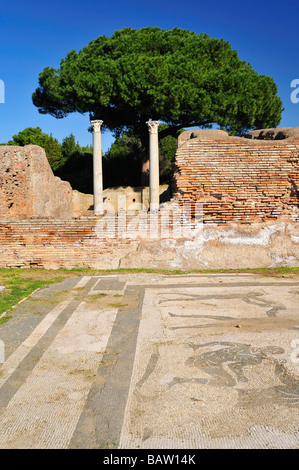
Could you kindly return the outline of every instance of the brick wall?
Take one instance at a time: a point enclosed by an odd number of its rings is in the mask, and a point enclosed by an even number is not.
[[[174,234],[152,238],[149,230],[151,218],[156,216],[147,212],[131,214],[106,215],[102,218],[90,217],[72,218],[72,199],[70,186],[54,177],[45,162],[43,151],[39,147],[29,146],[23,148],[3,147],[0,152],[0,267],[86,268],[101,269],[132,268],[188,269],[213,269],[280,266],[298,266],[299,260],[298,196],[299,180],[299,137],[295,136],[280,141],[263,141],[232,137],[221,131],[200,131],[196,133],[181,133],[176,158],[176,192],[174,200],[194,207],[195,203],[203,203],[204,225],[201,230],[189,236]],[[170,229],[177,225],[177,215],[171,211],[171,204],[167,204],[159,213],[156,229],[160,230],[162,217],[169,212]],[[107,222],[106,232],[98,231],[103,221]],[[125,228],[132,236],[126,237],[120,232]]]
[[[9,218],[13,219],[24,218],[41,218],[66,219],[72,217],[72,189],[69,183],[65,182],[54,176],[43,148],[33,145],[28,145],[24,147],[12,146],[0,146],[0,218]]]
[[[37,220],[0,220],[0,268],[44,268],[48,269],[67,268],[115,269],[120,268],[140,268],[177,269],[187,270],[194,269],[214,269],[281,266],[299,266],[299,224],[286,221],[259,223],[250,225],[226,223],[223,227],[204,225],[189,236],[181,236],[173,232],[166,236],[154,238],[149,231],[151,215],[147,213],[143,216],[137,215],[128,217],[124,224],[120,216],[100,218],[90,217],[65,221]],[[120,232],[126,226],[132,238],[125,238]],[[158,222],[158,229],[162,228]],[[99,230],[101,223],[103,230]]]
[[[118,268],[118,257],[134,248],[134,241],[122,239],[99,238],[96,229],[98,218],[88,218],[58,221],[32,219],[22,220],[0,220],[0,267],[8,267],[12,268],[19,267],[70,268],[77,267],[86,268],[91,267],[100,269],[107,267]]]
[[[204,222],[212,224],[224,224],[231,221],[242,223],[260,222],[278,219],[283,217],[295,221],[299,221],[299,134],[283,140],[251,140],[244,138],[230,137],[223,131],[206,130],[194,132],[187,131],[181,134],[176,155],[176,171],[174,176],[175,188],[175,198],[180,204],[187,203],[192,204],[199,202],[203,203],[204,215]]]

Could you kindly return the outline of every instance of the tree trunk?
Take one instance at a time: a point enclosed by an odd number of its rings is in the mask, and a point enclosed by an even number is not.
[[[141,186],[149,186],[149,159],[143,161],[141,169]]]
[[[147,127],[144,132],[140,133],[140,137],[142,145],[142,151],[141,170],[141,186],[149,186],[149,134],[147,131]]]

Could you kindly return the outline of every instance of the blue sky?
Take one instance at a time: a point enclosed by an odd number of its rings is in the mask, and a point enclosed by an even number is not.
[[[175,26],[200,33],[204,32],[213,37],[226,39],[237,50],[240,58],[250,63],[258,73],[272,76],[278,86],[278,93],[283,102],[284,110],[280,127],[298,126],[299,105],[291,102],[291,81],[299,78],[298,18],[299,14],[299,2],[292,0],[284,2],[273,0],[243,2],[239,1],[151,0],[107,0],[82,2],[77,0],[48,0],[6,1],[2,0],[0,8],[0,78],[5,82],[5,103],[0,103],[0,142],[6,142],[15,134],[27,127],[41,127],[43,131],[54,136],[60,141],[72,132],[81,145],[92,144],[91,135],[88,131],[89,121],[88,115],[72,114],[62,120],[46,115],[41,115],[32,103],[31,96],[38,85],[38,75],[47,65],[58,69],[61,59],[72,49],[79,50],[92,40],[101,35],[111,36],[114,31],[125,27],[140,28],[148,26],[157,26],[163,29],[171,29]],[[107,132],[102,135],[103,150],[107,151],[113,140],[111,134]]]

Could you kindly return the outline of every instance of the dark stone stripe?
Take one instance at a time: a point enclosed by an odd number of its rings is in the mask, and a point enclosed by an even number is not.
[[[21,387],[40,360],[44,353],[79,305],[82,301],[72,301],[59,315],[43,336],[40,339],[35,346],[31,349],[12,374],[2,386],[0,389],[0,410],[2,413],[20,387]],[[86,286],[86,293],[93,287],[97,280],[98,279],[91,279]]]
[[[118,278],[112,279],[114,278],[110,278],[106,279],[101,279],[94,288],[94,290],[122,290],[124,287],[126,283],[127,282],[120,282]]]
[[[106,350],[103,356],[103,360],[98,370],[96,379],[91,388],[84,408],[68,448],[114,448],[118,447],[130,385],[135,355],[139,325],[141,317],[145,286],[129,286],[125,292],[126,296],[139,294],[139,304],[137,308],[119,309],[108,342]]]
[[[91,388],[85,405],[70,443],[69,448],[76,449],[118,448],[120,437],[129,390],[135,355],[140,320],[145,289],[166,289],[218,287],[245,287],[282,285],[279,283],[254,283],[246,279],[245,282],[235,282],[215,284],[170,284],[166,285],[158,284],[128,286],[125,292],[126,296],[139,292],[139,303],[138,308],[124,309],[119,309],[108,342],[106,351],[103,356],[103,360],[98,370],[96,379]],[[297,282],[286,282],[285,286],[298,286]],[[111,284],[110,289],[115,288]]]
[[[5,340],[5,360],[7,360],[10,356],[26,339],[44,318],[55,306],[51,303],[38,304],[38,315],[36,312],[36,299],[43,299],[47,300],[50,297],[55,298],[56,293],[61,294],[59,293],[74,288],[78,281],[78,278],[68,278],[60,283],[51,285],[45,288],[41,289],[11,311],[8,314],[13,316],[9,321],[2,325],[0,329],[0,339]]]

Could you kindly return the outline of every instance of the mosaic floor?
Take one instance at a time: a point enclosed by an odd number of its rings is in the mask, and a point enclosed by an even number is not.
[[[39,291],[18,307],[10,320],[0,327],[0,338],[5,346],[5,363],[0,365],[0,448],[34,448],[38,449],[89,448],[154,449],[299,448],[299,284],[297,278],[276,278],[253,275],[204,275],[164,276],[156,274],[126,274],[110,276],[73,278]]]

